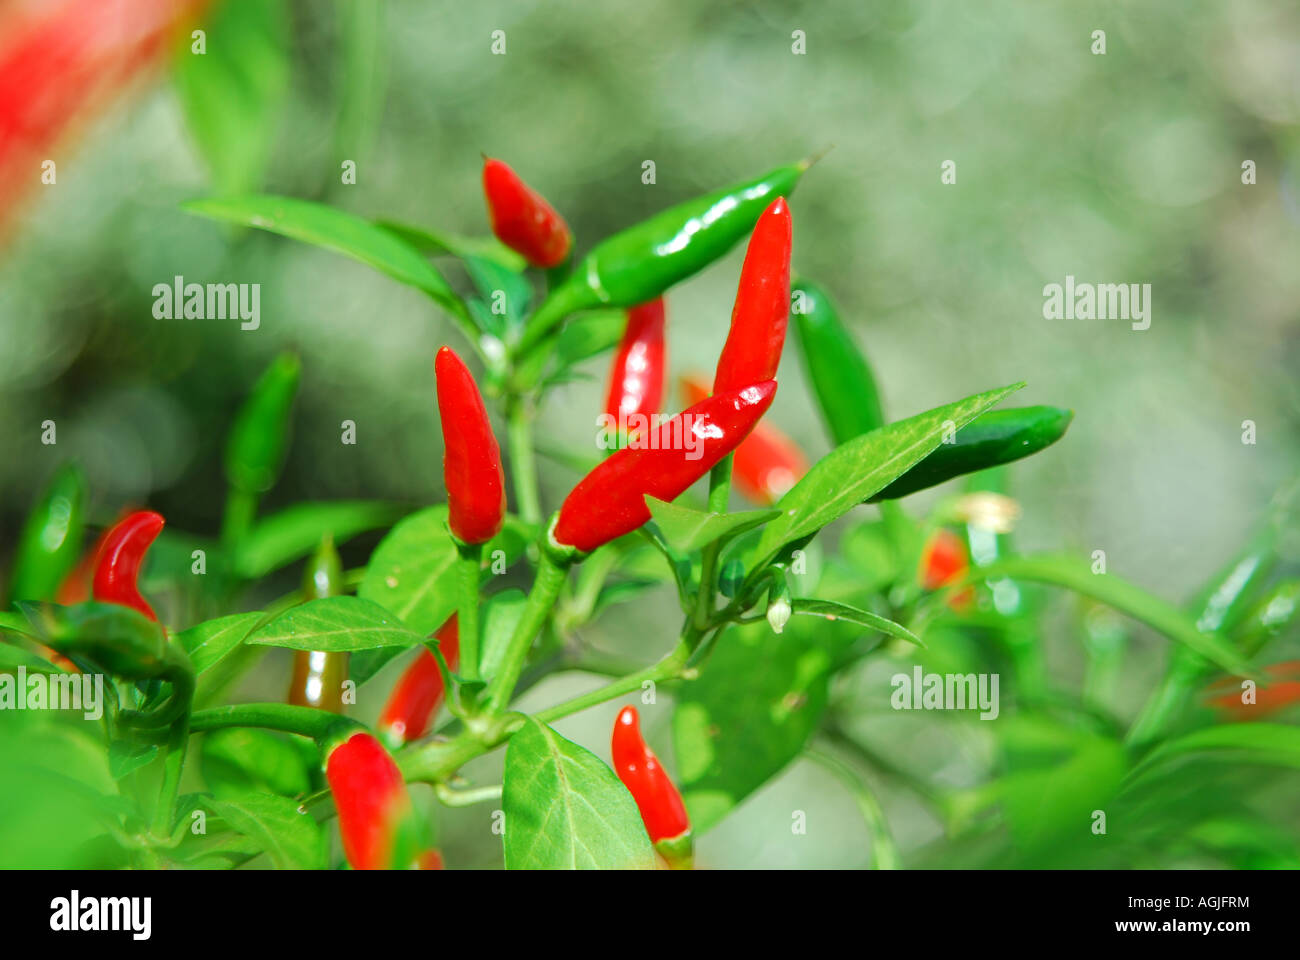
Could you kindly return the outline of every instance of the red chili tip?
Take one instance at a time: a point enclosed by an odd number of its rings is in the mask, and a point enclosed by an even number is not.
[[[444,477],[448,498],[450,527],[453,534],[464,543],[477,544],[487,542],[502,529],[506,508],[505,480],[498,446],[479,390],[467,367],[451,349],[444,346],[438,351],[435,362],[437,393],[444,443]]]
[[[422,649],[395,685],[377,723],[389,745],[395,748],[423,737],[429,730],[430,722],[441,706],[445,693],[441,672],[435,656],[428,649]],[[435,634],[441,651],[450,669],[455,670],[458,664],[459,641],[457,616],[453,615]]]
[[[690,830],[690,822],[680,795],[655,755],[645,744],[639,729],[639,717],[634,706],[626,706],[620,712],[615,723],[611,744],[614,769],[636,803],[652,843],[682,836]]]
[[[393,759],[378,740],[367,732],[357,732],[330,752],[326,761],[326,778],[334,798],[345,855],[350,865],[357,870],[382,869],[411,865],[397,862],[402,844],[406,838],[401,835],[411,814],[411,806],[402,775]]]
[[[743,263],[728,336],[718,361],[713,388],[715,394],[746,384],[775,378],[784,345],[790,308],[790,260],[792,244],[792,220],[785,198],[777,197],[759,218],[752,233]]]
[[[156,622],[158,618],[149,604],[139,593],[137,583],[145,554],[163,528],[165,521],[160,514],[150,511],[137,511],[127,516],[108,531],[93,578],[92,593],[95,600],[132,607]]]
[[[531,188],[503,161],[484,157],[483,183],[491,228],[501,242],[522,255],[531,265],[545,269],[556,267],[565,261],[572,245],[572,235],[565,221],[541,195]]]

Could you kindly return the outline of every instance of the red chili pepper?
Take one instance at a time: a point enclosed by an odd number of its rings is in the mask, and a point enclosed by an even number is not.
[[[562,505],[551,536],[558,544],[588,551],[640,527],[651,518],[643,497],[648,495],[667,502],[676,498],[734,449],[754,427],[771,404],[778,384],[770,380],[711,397],[668,419],[665,423],[608,457],[575,486]]]
[[[572,246],[572,235],[565,221],[545,199],[521,180],[511,167],[499,160],[484,158],[483,182],[492,231],[503,243],[520,254],[533,266],[546,269],[555,267],[564,262]]]
[[[790,258],[792,242],[792,220],[785,198],[779,197],[771,204],[758,220],[751,237],[743,264],[728,337],[719,358],[712,392],[720,393],[753,383],[775,378],[785,338],[790,308]]]
[[[138,576],[145,554],[164,526],[164,519],[160,514],[150,511],[136,511],[120,521],[107,532],[93,580],[93,595],[95,600],[129,606],[141,612],[155,622],[158,618],[148,602],[140,595],[137,585]]]
[[[441,416],[444,442],[444,474],[449,506],[449,523],[452,533],[465,544],[479,544],[488,541],[502,529],[506,507],[505,483],[499,448],[492,431],[481,395],[467,367],[451,349],[444,346],[438,352],[435,363],[438,402]]]
[[[641,735],[637,710],[632,706],[626,706],[620,711],[614,726],[612,738],[612,756],[614,770],[635,800],[652,843],[671,843],[687,837],[692,828],[680,794],[652,751],[646,745]]]
[[[1213,691],[1227,690],[1231,691],[1210,699],[1209,704],[1225,712],[1230,719],[1240,722],[1260,719],[1279,712],[1300,702],[1300,661],[1288,661],[1267,666],[1264,671],[1270,678],[1267,685],[1258,685],[1255,691],[1253,704],[1242,702],[1241,678],[1228,678],[1210,686]]]
[[[419,825],[401,773],[391,756],[376,738],[365,732],[356,732],[329,752],[326,759],[326,777],[334,798],[345,855],[349,864],[359,870],[407,868],[416,865],[427,852],[419,842]]]
[[[55,599],[60,605],[73,605],[91,600],[93,579],[102,559],[109,536],[115,528],[111,526],[101,531],[91,548],[83,555],[74,568],[65,578],[60,585]],[[114,526],[133,512],[127,509],[119,514]]]
[[[969,569],[969,558],[965,541],[950,530],[942,528],[934,533],[923,548],[920,564],[919,577],[922,587],[929,591],[937,590],[964,577]],[[974,588],[967,587],[954,595],[948,602],[954,610],[968,609],[974,599]]]
[[[635,415],[649,416],[659,412],[663,397],[664,378],[666,370],[664,329],[665,325],[664,301],[662,297],[627,310],[627,325],[613,363],[605,408],[605,412],[621,426],[628,417]]]
[[[788,436],[772,425],[761,421],[735,450],[733,464],[733,479],[737,487],[746,498],[757,504],[768,506],[781,498],[808,470],[807,460],[794,442]],[[681,381],[688,403],[697,403],[709,395],[708,387],[698,379],[683,377]]]
[[[419,739],[427,733],[431,720],[441,706],[445,692],[441,673],[435,655],[427,649],[423,648],[395,685],[379,718],[378,725],[381,734],[391,747],[399,747],[408,742]],[[435,634],[441,651],[449,669],[455,670],[458,664],[459,642],[457,617],[453,615]]]

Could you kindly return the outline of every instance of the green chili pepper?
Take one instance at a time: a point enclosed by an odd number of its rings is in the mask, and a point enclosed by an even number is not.
[[[337,713],[343,713],[343,684],[347,680],[348,656],[347,652],[307,651],[301,650],[295,653],[294,665],[288,696],[289,704],[328,710]],[[344,592],[342,564],[331,535],[326,534],[304,571],[303,592],[307,600],[336,596]]]
[[[788,197],[813,160],[806,160],[777,168],[757,178],[681,203],[606,239],[577,262],[568,278],[553,290],[526,325],[516,352],[523,355],[568,314],[600,306],[631,307],[650,301],[727,253],[737,242],[750,234],[763,211],[778,197]]]
[[[1239,623],[1240,629],[1236,639],[1239,647],[1246,656],[1254,657],[1266,642],[1294,623],[1300,613],[1300,580],[1290,579],[1281,582],[1269,591]]]
[[[290,412],[300,379],[300,360],[293,353],[283,353],[274,360],[259,380],[238,414],[228,439],[225,461],[226,473],[231,486],[241,493],[251,495],[264,493],[273,486],[282,468],[288,442]]]
[[[870,367],[826,292],[811,282],[801,279],[792,284],[792,310],[798,330],[798,338],[807,377],[817,396],[822,415],[833,440],[837,445],[882,426],[884,421],[880,396]]]
[[[957,476],[1019,459],[1042,450],[1063,436],[1073,417],[1073,411],[1047,406],[1035,406],[989,412],[957,431],[952,443],[943,443],[932,453],[867,501],[872,502],[895,499],[936,485]]]
[[[87,484],[84,472],[77,465],[69,463],[59,468],[29,516],[22,531],[14,561],[14,573],[10,594],[10,600],[53,600],[61,582],[76,564],[82,545]]]

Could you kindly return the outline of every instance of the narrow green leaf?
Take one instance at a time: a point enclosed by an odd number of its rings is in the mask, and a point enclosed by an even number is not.
[[[277,133],[283,128],[282,114],[289,89],[290,69],[288,54],[289,18],[284,0],[224,0],[204,27],[206,51],[200,55],[191,51],[188,31],[176,61],[175,78],[185,118],[205,160],[217,191],[228,194],[256,189],[262,181]]]
[[[817,616],[831,621],[842,620],[883,632],[889,635],[924,647],[924,643],[910,631],[898,623],[868,611],[857,608],[847,604],[826,600],[795,598],[791,604],[793,613]]]
[[[758,563],[750,569],[761,570],[783,545],[807,537],[869,498],[940,445],[946,429],[958,429],[985,410],[1024,385],[1017,384],[968,397],[856,437],[821,459],[775,506],[783,515],[767,524],[757,550]]]
[[[1300,769],[1300,728],[1281,724],[1265,723],[1236,723],[1205,728],[1164,743],[1153,749],[1133,771],[1132,779],[1166,768],[1174,762],[1195,758],[1213,759],[1222,762],[1286,767]]]
[[[305,753],[284,735],[253,728],[231,728],[209,732],[203,737],[199,765],[205,782],[215,795],[224,799],[235,799],[250,793],[267,793],[289,797],[299,797],[309,792],[312,784]]]
[[[252,629],[265,616],[260,612],[246,612],[219,618],[198,624],[176,634],[175,639],[188,654],[194,666],[196,675],[202,674],[237,649]]]
[[[293,649],[330,652],[364,650],[380,647],[393,647],[399,652],[422,642],[423,638],[406,627],[389,611],[374,602],[351,596],[334,596],[310,601],[287,610],[250,634],[244,641],[249,644],[284,647]]]
[[[198,215],[262,229],[331,250],[366,264],[406,284],[421,290],[454,315],[468,320],[468,311],[443,278],[418,251],[392,233],[352,214],[322,204],[288,197],[267,195],[249,195],[189,201],[182,208]]]
[[[510,589],[489,597],[482,615],[482,639],[480,647],[480,671],[483,681],[489,681],[495,676],[505,655],[511,637],[523,613],[527,598],[521,589]]]
[[[1067,556],[1027,556],[1005,558],[971,572],[971,579],[990,580],[1006,577],[1017,580],[1028,580],[1064,587],[1088,596],[1146,624],[1166,636],[1183,644],[1228,672],[1245,676],[1255,676],[1248,662],[1220,634],[1200,632],[1192,618],[1171,604],[1112,574],[1094,574],[1089,563],[1082,558]]]
[[[463,259],[473,257],[491,261],[516,273],[522,273],[528,266],[524,258],[494,238],[465,237],[445,231],[440,231],[385,219],[376,220],[376,226],[388,231],[422,253],[433,255],[448,255]]]
[[[247,837],[264,850],[277,869],[324,869],[327,865],[327,838],[311,815],[302,808],[298,801],[278,796],[250,793],[235,799],[209,799],[208,804],[231,828]]]
[[[765,509],[726,514],[700,511],[646,496],[645,501],[666,541],[680,552],[689,553],[717,540],[734,536],[759,526],[780,515],[780,510]]]
[[[248,579],[257,579],[310,554],[326,534],[331,534],[335,543],[341,543],[360,533],[392,524],[409,512],[409,508],[383,502],[359,500],[355,501],[330,501],[295,504],[267,517],[256,524],[241,544],[234,561],[236,575]]]
[[[530,717],[522,728],[511,737],[506,753],[502,802],[505,815],[504,859],[507,869],[647,869],[655,867],[653,850],[632,797],[601,759]]]

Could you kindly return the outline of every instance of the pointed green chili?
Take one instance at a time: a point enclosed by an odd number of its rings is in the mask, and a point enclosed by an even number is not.
[[[82,544],[87,483],[84,473],[79,466],[69,463],[59,468],[30,514],[22,531],[14,560],[14,572],[9,600],[53,600],[61,582],[76,564]]]

